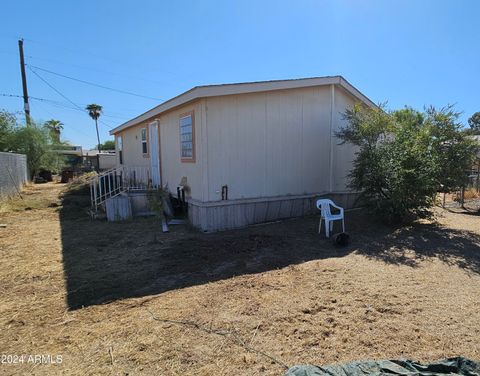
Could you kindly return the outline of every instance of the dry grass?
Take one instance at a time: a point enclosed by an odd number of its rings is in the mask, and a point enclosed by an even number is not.
[[[33,210],[36,209],[46,209],[50,204],[54,206],[58,199],[58,193],[56,190],[52,197],[49,195],[44,195],[45,190],[41,189],[41,186],[30,184],[25,186],[21,193],[21,198],[18,194],[9,199],[0,200],[0,213],[4,213]]]
[[[0,228],[0,288],[2,299],[0,303],[0,348],[4,354],[63,354],[62,365],[0,365],[0,374],[148,375],[153,374],[225,375],[229,374],[281,375],[285,369],[265,354],[289,365],[304,363],[320,364],[365,359],[409,357],[422,361],[457,355],[480,359],[480,217],[461,212],[439,211],[438,223],[420,223],[408,228],[392,229],[370,223],[359,213],[349,213],[347,225],[353,240],[351,246],[340,250],[316,234],[317,218],[308,218],[216,234],[200,234],[184,227],[175,227],[170,234],[163,234],[154,219],[141,219],[128,223],[91,222],[82,211],[86,200],[81,189],[73,196],[66,195],[62,206],[52,208],[64,186],[51,183],[28,188],[31,200],[40,202],[30,210],[4,210],[0,215],[0,222],[7,224],[7,228]],[[154,317],[173,321],[156,321]]]
[[[467,189],[464,194],[464,196],[465,200],[472,199],[480,198],[480,191],[479,193],[476,189],[472,187],[472,188]]]

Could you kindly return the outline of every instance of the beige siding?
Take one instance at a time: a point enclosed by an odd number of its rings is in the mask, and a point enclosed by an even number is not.
[[[202,173],[202,105],[203,101],[199,101],[190,105],[186,105],[179,109],[164,114],[157,118],[150,119],[117,134],[122,136],[123,140],[123,165],[129,167],[146,166],[150,166],[150,162],[149,155],[142,155],[141,134],[141,129],[146,127],[148,133],[148,125],[155,120],[159,120],[160,128],[160,160],[162,185],[167,186],[172,193],[176,193],[176,188],[183,176],[187,178],[187,182],[190,189],[188,196],[198,200],[203,200]],[[179,121],[180,115],[189,111],[194,111],[195,123],[195,133],[196,161],[193,163],[182,162],[180,156],[180,144]],[[119,162],[117,156],[117,166]]]
[[[352,146],[338,146],[338,140],[331,135],[343,124],[342,115],[346,107],[355,104],[354,98],[338,86],[327,85],[315,87],[205,98],[160,115],[157,119],[160,125],[160,157],[162,184],[168,186],[172,193],[183,177],[187,178],[191,198],[203,202],[221,200],[221,185],[228,185],[229,199],[269,197],[289,195],[299,195],[347,191],[347,176],[354,154]],[[123,143],[124,166],[150,166],[149,158],[142,155],[141,144],[141,128],[147,126],[155,117],[121,132]],[[189,111],[194,111],[195,121],[195,139],[196,157],[194,163],[181,162],[180,154],[179,117]]]
[[[271,92],[219,97],[206,99],[207,114],[208,186],[207,196],[209,201],[219,200],[221,185],[228,185],[230,199],[261,197],[327,192],[329,188],[330,138],[331,86],[320,87]]]
[[[172,192],[176,192],[176,187],[181,181],[183,176],[187,178],[187,183],[190,189],[188,196],[198,200],[203,200],[202,161],[203,161],[202,146],[202,101],[197,101],[195,104],[189,105],[168,113],[160,117],[160,137],[162,184],[167,185]],[[195,162],[181,162],[180,142],[179,119],[181,115],[190,111],[194,111],[195,123]]]
[[[142,154],[141,135],[141,129],[147,125],[144,124],[139,124],[138,126],[132,127],[127,129],[116,135],[117,136],[121,135],[123,142],[123,165],[133,167],[149,166],[150,164],[148,157]],[[117,153],[117,165],[119,162],[118,150]]]
[[[355,148],[351,144],[337,145],[341,142],[338,138],[334,138],[333,141],[334,150],[333,167],[332,176],[333,174],[333,183],[332,190],[335,192],[341,192],[348,191],[348,175],[352,167],[352,164],[355,157]],[[352,107],[359,100],[357,100],[343,89],[335,86],[335,110],[333,114],[334,118],[334,132],[337,131],[346,124],[345,120],[343,118],[346,108]]]

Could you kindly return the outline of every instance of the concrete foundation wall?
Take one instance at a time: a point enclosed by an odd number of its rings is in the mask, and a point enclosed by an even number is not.
[[[233,200],[205,203],[193,200],[189,200],[189,220],[194,227],[206,232],[211,232],[231,229],[243,227],[248,225],[295,217],[298,217],[315,214],[319,214],[316,204],[316,200],[320,198],[330,198],[337,204],[346,209],[354,208],[358,197],[358,193],[332,193],[330,194],[323,194],[288,196],[256,199],[240,200]]]

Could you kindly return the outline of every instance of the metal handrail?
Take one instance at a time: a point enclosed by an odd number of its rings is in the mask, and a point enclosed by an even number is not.
[[[101,205],[108,199],[127,191],[144,190],[156,188],[152,182],[152,177],[150,167],[140,166],[142,167],[131,167],[121,166],[103,172],[94,177],[90,182],[91,205],[93,210],[96,212]]]

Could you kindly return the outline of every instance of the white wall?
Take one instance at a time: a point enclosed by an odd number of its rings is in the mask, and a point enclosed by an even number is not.
[[[338,146],[339,140],[331,136],[343,124],[342,115],[346,107],[353,105],[356,99],[336,85],[332,93],[333,85],[316,87],[205,98],[164,114],[158,118],[160,126],[160,149],[162,184],[167,184],[173,194],[182,177],[186,177],[191,190],[189,196],[200,201],[216,201],[221,199],[221,185],[228,185],[229,199],[281,196],[347,191],[347,176],[355,152],[350,145]],[[142,155],[140,129],[156,119],[152,118],[138,125],[121,132],[123,139],[123,157],[125,166],[150,166],[149,158]],[[196,159],[194,163],[182,162],[180,156],[179,115],[194,110],[195,126]]]
[[[186,196],[199,200],[203,200],[202,161],[203,163],[202,144],[202,128],[204,128],[202,120],[203,101],[197,101],[194,103],[185,105],[176,110],[173,110],[156,118],[152,118],[139,124],[124,130],[115,136],[121,135],[123,139],[123,165],[129,167],[146,166],[150,166],[150,161],[149,154],[145,155],[142,154],[141,138],[141,129],[146,127],[148,133],[148,125],[153,121],[158,120],[159,124],[161,178],[163,186],[168,185],[169,190],[176,195],[176,188],[181,181],[182,177],[186,177],[190,191]],[[190,111],[194,111],[195,121],[195,136],[196,158],[195,163],[182,162],[180,155],[180,144],[179,121],[180,115]],[[118,150],[116,150],[117,158],[117,165],[119,164],[118,155]]]
[[[114,154],[107,154],[101,153],[98,155],[99,159],[99,169],[103,171],[106,170],[110,169],[115,167],[117,163],[116,162],[117,158],[116,153]]]
[[[330,137],[330,116],[332,112],[331,86],[318,87],[210,98],[206,99],[208,170],[208,182],[206,198],[210,201],[220,200],[221,196],[218,192],[223,184],[229,186],[229,199],[278,196],[325,192],[329,191]]]
[[[353,160],[355,159],[355,154],[356,148],[350,144],[338,145],[341,141],[334,136],[332,140],[334,153],[333,164],[333,169],[332,173],[333,177],[333,181],[332,190],[335,192],[344,192],[349,190],[347,186],[349,181],[348,175],[352,167]],[[334,122],[333,132],[337,131],[343,126],[347,125],[345,120],[343,118],[346,108],[352,107],[358,101],[355,98],[340,87],[335,87],[335,109],[333,114]]]
[[[150,162],[148,157],[142,154],[141,135],[141,128],[146,127],[146,124],[143,123],[136,126],[127,129],[116,135],[115,142],[116,140],[116,146],[117,148],[117,136],[121,135],[123,142],[123,165],[132,167],[136,167],[149,166]],[[119,164],[119,153],[116,148],[116,153],[117,165]]]
[[[202,128],[202,101],[197,101],[195,104],[187,105],[163,115],[159,118],[160,130],[160,158],[162,181],[162,185],[168,185],[170,191],[176,194],[176,188],[180,183],[183,177],[187,177],[187,184],[191,190],[186,196],[199,200],[203,200],[203,183],[202,178],[203,160],[202,137],[203,132]],[[179,120],[181,115],[193,110],[195,119],[195,162],[181,162]]]

